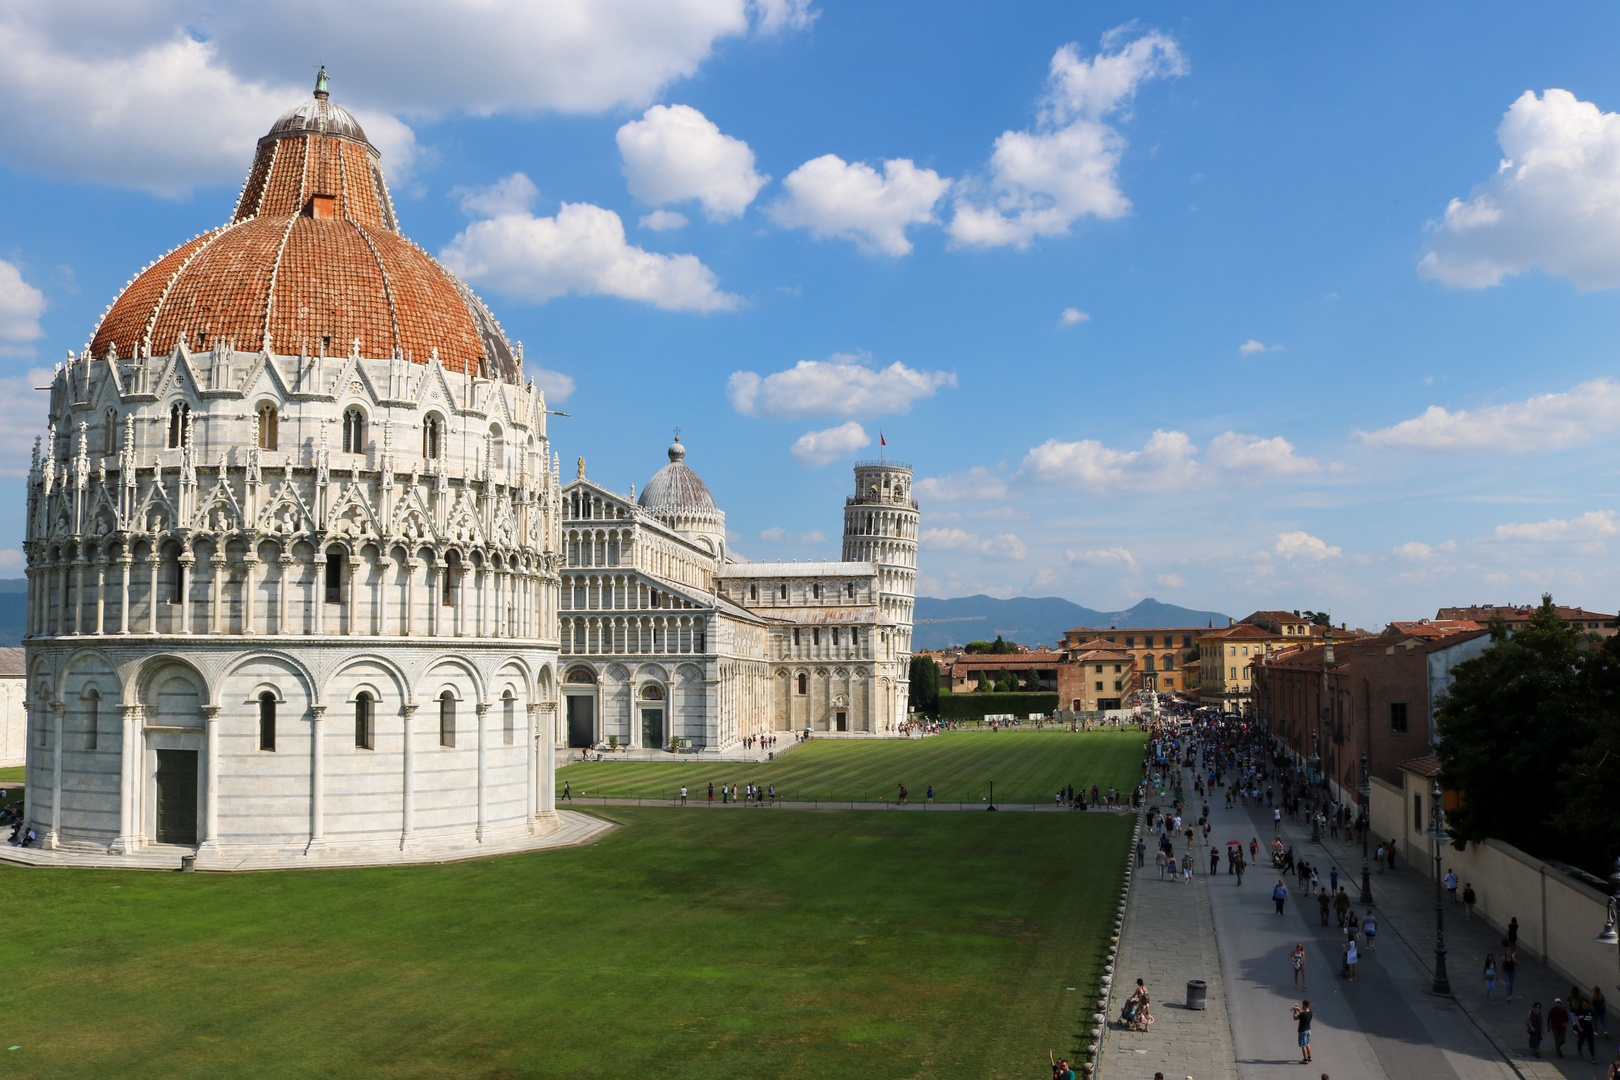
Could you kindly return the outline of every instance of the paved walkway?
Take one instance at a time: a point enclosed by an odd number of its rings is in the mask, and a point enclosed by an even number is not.
[[[1211,911],[1209,878],[1195,875],[1192,885],[1160,879],[1155,865],[1149,861],[1134,876],[1115,968],[1116,984],[1097,1076],[1102,1080],[1150,1080],[1156,1070],[1175,1080],[1191,1074],[1202,1080],[1238,1080],[1224,990],[1219,975],[1221,963]],[[1154,1023],[1146,1033],[1123,1031],[1114,1023],[1137,978],[1144,979],[1153,1000]],[[1184,1004],[1187,982],[1199,978],[1208,984],[1206,1010],[1188,1010]]]
[[[911,801],[903,805],[892,801],[779,800],[774,803],[722,802],[718,796],[709,804],[706,791],[693,793],[685,807],[690,810],[703,809],[728,810],[858,810],[920,812],[945,811],[987,811],[987,803],[960,803]],[[580,807],[599,806],[635,806],[680,807],[679,800],[664,798],[621,798],[590,796],[575,792],[572,799],[558,799],[559,808],[575,805]],[[1081,813],[1068,807],[1043,802],[1038,804],[998,802],[995,809],[1000,812]],[[1084,813],[1130,814],[1130,806],[1093,806]]]
[[[1532,1001],[1541,1001],[1545,1013],[1554,998],[1568,998],[1571,983],[1521,950],[1514,997],[1509,1001],[1499,980],[1495,999],[1487,999],[1481,973],[1486,952],[1501,958],[1501,933],[1480,918],[1468,920],[1461,905],[1447,903],[1445,914],[1448,977],[1453,991],[1453,1002],[1525,1080],[1591,1080],[1606,1076],[1606,1065],[1615,1059],[1617,1041],[1598,1036],[1597,1060],[1573,1057],[1574,1035],[1570,1035],[1565,1059],[1554,1056],[1550,1034],[1544,1041],[1541,1059],[1531,1057],[1523,1025]],[[1380,874],[1374,866],[1371,881],[1383,933],[1399,941],[1426,983],[1432,979],[1435,924],[1434,881],[1419,868],[1401,864],[1397,870]],[[1353,897],[1359,893],[1361,845],[1328,838],[1319,849],[1337,857],[1336,865],[1354,876],[1348,887]],[[1620,1036],[1620,1025],[1611,1024],[1611,1031]],[[1296,852],[1312,846],[1296,844]],[[1610,1009],[1616,1012],[1613,990]]]

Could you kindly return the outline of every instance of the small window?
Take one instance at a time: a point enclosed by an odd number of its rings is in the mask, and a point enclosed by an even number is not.
[[[847,596],[852,599],[855,597],[855,585],[852,581],[846,584],[847,592]]]
[[[183,402],[174,402],[171,407],[169,420],[167,444],[169,448],[179,448],[183,442],[185,429],[190,413],[189,405]]]
[[[757,584],[749,584],[749,600],[757,600],[758,597],[757,592]]]
[[[1424,827],[1423,822],[1423,795],[1420,793],[1414,793],[1413,798],[1413,822],[1414,830],[1421,833]]]
[[[356,696],[354,713],[355,727],[355,748],[370,750],[374,749],[373,700],[369,692],[363,691]]]
[[[108,408],[104,415],[103,444],[103,453],[109,455],[117,452],[117,437],[118,415],[116,409]]]
[[[819,583],[812,583],[812,593],[814,598],[819,599],[821,598],[821,587]]]
[[[278,427],[279,417],[276,407],[273,403],[267,402],[259,405],[257,411],[259,426],[259,434],[258,445],[261,450],[274,451],[278,449]]]
[[[274,693],[266,691],[259,694],[259,750],[272,752],[276,750],[276,710],[277,702]]]
[[[507,745],[513,745],[515,741],[516,725],[515,698],[511,691],[507,690],[503,696],[503,742]]]
[[[835,627],[831,631],[831,641],[834,646],[839,645],[839,629]]]
[[[180,557],[177,553],[171,562],[172,578],[172,586],[171,603],[180,604],[184,602],[184,566],[180,561]]]
[[[780,599],[784,600],[788,599],[788,586],[784,583],[779,586],[779,593]]]
[[[1392,734],[1404,735],[1408,733],[1408,707],[1406,702],[1391,702],[1389,706],[1390,716],[1390,729]]]
[[[325,577],[325,603],[340,603],[342,599],[342,583],[345,558],[343,551],[333,550],[327,553]]]
[[[1104,683],[1101,681],[1097,681],[1095,684],[1095,690],[1098,692],[1102,692],[1104,689]]]
[[[812,628],[812,644],[817,645],[821,644],[820,639],[819,628]]]
[[[86,716],[84,748],[89,751],[98,749],[99,719],[99,693],[93,688],[87,691],[85,702],[85,712]]]
[[[796,646],[800,644],[800,630],[797,628],[793,628],[793,644]]]
[[[365,419],[361,409],[352,406],[343,413],[342,452],[350,454],[363,454],[365,450]]]
[[[798,695],[806,695],[808,691],[808,676],[804,673],[799,673],[797,679]]]
[[[456,736],[456,702],[452,693],[447,690],[440,695],[439,708],[440,746],[454,749]]]
[[[451,566],[446,566],[442,571],[441,604],[446,607],[454,606],[454,578]]]
[[[1130,648],[1134,648],[1134,636],[1125,636],[1124,643],[1125,647]]]

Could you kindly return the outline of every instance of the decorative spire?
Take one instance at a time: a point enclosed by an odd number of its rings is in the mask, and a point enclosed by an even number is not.
[[[329,81],[326,69],[323,64],[319,70],[316,81],[314,92],[314,96],[320,100],[328,100],[329,96]]]

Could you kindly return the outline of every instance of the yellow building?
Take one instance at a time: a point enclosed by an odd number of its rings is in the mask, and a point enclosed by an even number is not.
[[[1312,644],[1324,630],[1289,612],[1255,612],[1243,621],[1223,629],[1206,631],[1197,639],[1200,653],[1199,701],[1204,705],[1220,707],[1226,712],[1245,713],[1251,700],[1254,666],[1260,658],[1299,646]]]

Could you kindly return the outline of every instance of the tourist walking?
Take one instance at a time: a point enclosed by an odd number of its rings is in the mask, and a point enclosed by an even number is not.
[[[1607,1009],[1606,1000],[1599,986],[1593,985],[1592,994],[1590,999],[1595,1023],[1599,1031],[1605,1038],[1609,1037],[1607,1022]]]
[[[1540,1002],[1533,1003],[1526,1021],[1526,1028],[1530,1048],[1533,1056],[1539,1059],[1539,1048],[1543,1038],[1545,1021]]]
[[[1333,902],[1338,925],[1342,929],[1345,925],[1349,913],[1350,901],[1347,892],[1341,886],[1336,892]]]
[[[1247,865],[1240,852],[1236,864],[1236,885],[1241,886],[1243,879],[1243,875]]]
[[[1357,977],[1358,952],[1356,939],[1352,937],[1344,944],[1344,961],[1346,974],[1349,981],[1356,981]]]
[[[1575,1011],[1574,1020],[1577,1036],[1577,1057],[1581,1051],[1581,1047],[1585,1045],[1591,1057],[1591,1061],[1595,1063],[1595,1024],[1589,999],[1582,997]]]
[[[1362,931],[1368,951],[1375,951],[1375,942],[1377,931],[1377,923],[1373,912],[1369,909],[1364,915],[1362,922]]]
[[[1515,953],[1511,950],[1506,950],[1501,962],[1501,971],[1505,993],[1505,1000],[1512,1000],[1514,992],[1514,987],[1517,964]]]
[[[712,805],[714,801],[715,791],[714,784],[709,781],[707,789],[707,795],[708,803]]]
[[[1302,1054],[1302,1063],[1309,1064],[1311,1060],[1310,1038],[1311,1034],[1311,1024],[1313,1016],[1308,998],[1292,1007],[1292,1016],[1296,1023],[1298,1045]]]
[[[1284,913],[1284,906],[1289,894],[1285,885],[1283,879],[1279,878],[1273,890],[1272,896],[1275,907],[1275,914],[1281,917]]]
[[[563,799],[566,801],[572,801],[571,790],[569,781],[565,781],[563,792]]]
[[[1447,872],[1444,876],[1444,884],[1450,895],[1451,903],[1455,905],[1458,901],[1458,886],[1459,880],[1453,869],[1448,868]]]
[[[1563,1047],[1567,1037],[1567,1032],[1570,1016],[1561,999],[1555,999],[1547,1015],[1547,1025],[1552,1035],[1556,1056],[1563,1057]]]
[[[680,787],[679,795],[680,805],[684,806],[687,805],[688,793],[688,788],[684,785]]]
[[[1144,865],[1145,851],[1146,846],[1144,841],[1139,838],[1136,844],[1136,864],[1139,869]]]
[[[1290,960],[1293,970],[1294,984],[1295,988],[1308,988],[1304,967],[1305,957],[1305,948],[1302,942],[1298,942],[1290,954]]]
[[[1164,881],[1167,863],[1167,857],[1162,847],[1156,852],[1156,864],[1158,868],[1161,880]]]
[[[1494,998],[1494,992],[1497,975],[1496,961],[1493,954],[1487,953],[1484,964],[1483,975],[1487,992],[1487,998]]]
[[[1321,921],[1321,925],[1325,927],[1329,925],[1328,920],[1330,908],[1330,900],[1326,892],[1318,891],[1317,898]]]
[[[1471,884],[1466,882],[1462,895],[1462,899],[1465,909],[1465,917],[1471,920],[1473,916],[1473,910],[1476,899],[1476,894]]]

